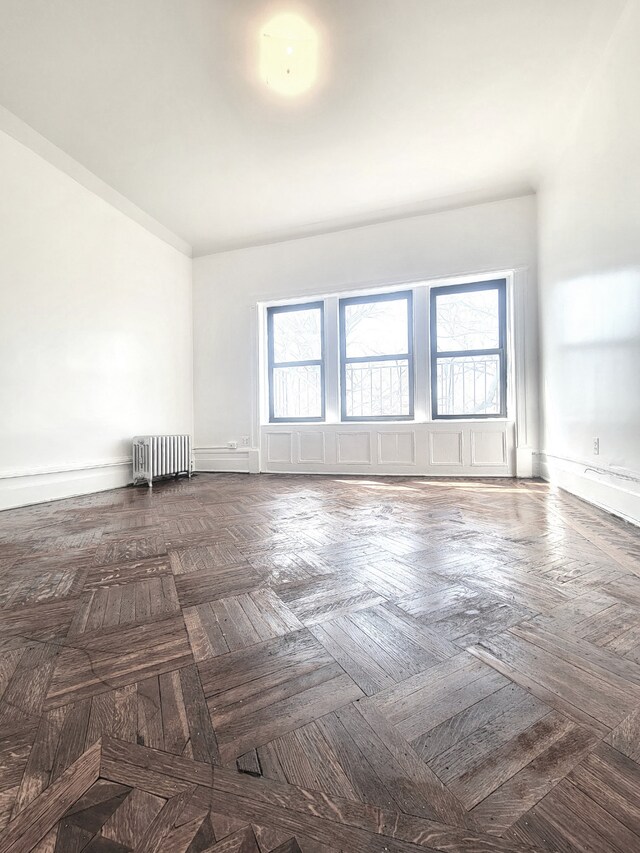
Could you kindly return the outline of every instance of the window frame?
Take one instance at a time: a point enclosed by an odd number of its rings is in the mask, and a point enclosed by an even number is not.
[[[340,298],[338,299],[339,333],[340,418],[342,423],[355,422],[413,421],[415,417],[415,395],[414,378],[415,374],[414,355],[413,291],[413,290],[395,291]],[[408,364],[409,410],[407,415],[348,416],[346,404],[346,369],[348,363],[361,363],[406,360]],[[404,298],[407,303],[407,337],[408,353],[379,356],[346,357],[346,321],[345,310],[348,305],[397,301]]]
[[[444,420],[506,419],[507,415],[507,307],[506,302],[507,282],[505,278],[454,285],[444,285],[430,288],[429,301],[430,365],[431,391],[431,421]],[[480,355],[495,355],[499,356],[500,408],[499,413],[471,414],[438,414],[437,373],[438,359],[447,358],[482,356]],[[495,348],[460,350],[439,352],[437,348],[437,310],[436,303],[438,295],[480,291],[498,290],[498,316],[499,346]]]
[[[325,356],[325,311],[324,300],[316,300],[312,302],[271,306],[267,307],[267,347],[268,369],[268,403],[269,423],[317,423],[324,422],[326,418]],[[273,381],[274,369],[290,367],[303,367],[306,366],[320,366],[321,415],[317,417],[274,417],[274,385]],[[274,362],[274,346],[273,319],[276,314],[289,313],[304,310],[320,310],[320,332],[321,344],[320,359],[316,359],[296,361]]]

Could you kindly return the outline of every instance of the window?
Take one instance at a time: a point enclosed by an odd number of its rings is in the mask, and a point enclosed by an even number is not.
[[[432,418],[480,417],[506,417],[506,281],[500,280],[475,284],[432,288],[430,294]]]
[[[342,421],[357,420],[413,419],[413,367],[412,292],[396,293],[341,299],[339,303],[340,335]]]
[[[269,422],[288,421],[318,421],[324,419],[324,309],[322,301],[300,305],[272,307],[267,311],[269,388]]]
[[[454,419],[507,418],[507,280],[503,277],[488,281],[434,286],[421,281],[398,292],[377,292],[356,296],[327,295],[302,304],[266,306],[266,368],[261,379],[261,416],[271,423],[305,421],[338,423],[372,421],[412,421],[418,412],[418,419]]]

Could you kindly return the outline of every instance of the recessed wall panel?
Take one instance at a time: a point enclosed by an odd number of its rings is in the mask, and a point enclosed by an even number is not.
[[[463,435],[462,431],[455,431],[441,432],[434,432],[429,435],[429,465],[458,466],[463,466]]]
[[[506,464],[506,436],[504,431],[493,431],[471,430],[471,466],[502,466]]]
[[[292,433],[267,433],[267,461],[270,463],[292,463]]]
[[[378,433],[378,462],[383,465],[390,464],[411,465],[415,464],[415,436],[413,432],[398,432],[388,433]]]
[[[298,461],[301,463],[325,463],[325,437],[323,432],[316,431],[312,432],[298,433]]]
[[[340,463],[351,464],[371,464],[371,436],[369,432],[342,432],[336,434],[337,444],[337,461]]]

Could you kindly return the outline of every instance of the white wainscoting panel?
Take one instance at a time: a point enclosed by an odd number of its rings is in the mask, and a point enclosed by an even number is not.
[[[263,425],[260,430],[260,471],[274,473],[376,474],[457,477],[465,476],[502,477],[515,476],[515,434],[513,422],[504,421],[441,422],[409,423],[305,424],[277,424]]]
[[[270,431],[267,435],[267,463],[283,464],[292,465],[292,442],[293,432],[274,433]]]
[[[370,431],[340,432],[336,434],[337,444],[337,462],[350,465],[359,464],[370,465],[372,462],[371,448],[372,438]]]
[[[415,465],[415,434],[412,432],[377,432],[378,446],[378,463],[384,465],[394,464],[401,465]]]
[[[429,464],[435,466],[461,466],[464,464],[463,459],[463,433],[460,428],[455,431],[434,431],[429,434]]]
[[[486,429],[473,429],[471,432],[471,465],[475,467],[482,466],[498,466],[503,467],[507,461],[506,457],[507,453],[506,436],[504,432],[490,431]]]
[[[324,432],[317,430],[306,432],[297,432],[298,458],[298,462],[303,463],[313,463],[324,464],[326,459],[325,438]]]

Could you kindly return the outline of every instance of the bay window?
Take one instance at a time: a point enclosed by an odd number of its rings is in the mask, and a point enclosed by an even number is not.
[[[503,278],[472,283],[431,286],[427,283],[414,284],[410,289],[347,296],[333,295],[297,304],[266,307],[266,375],[268,387],[263,394],[263,412],[271,424],[301,421],[320,422],[412,421],[430,419],[447,419],[507,418],[507,281]]]

